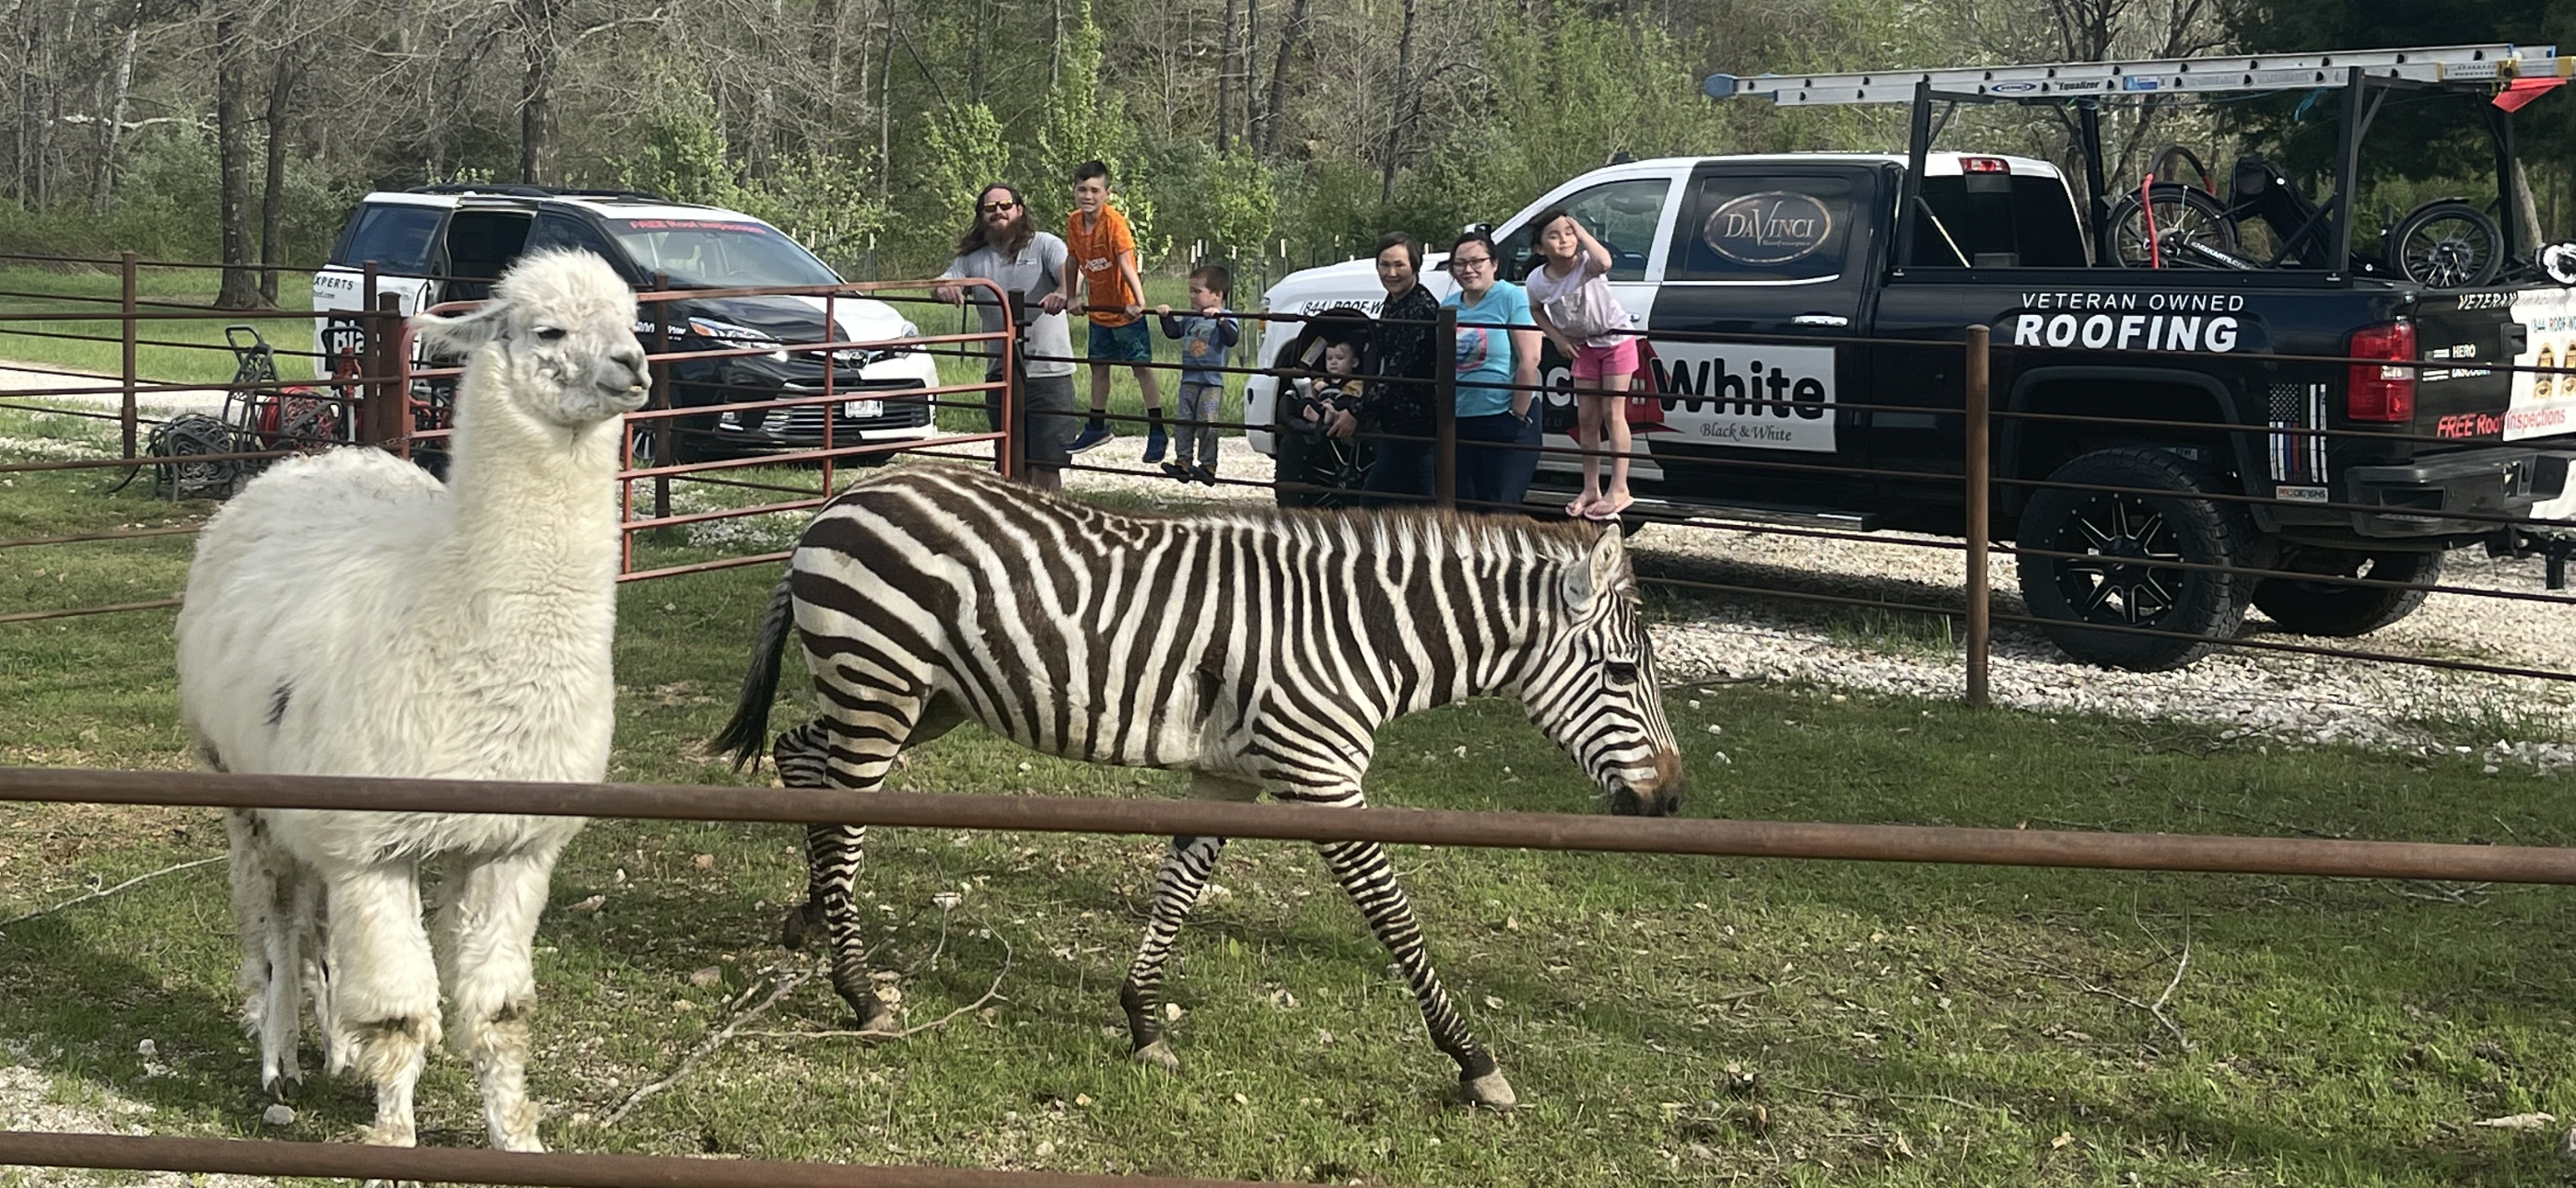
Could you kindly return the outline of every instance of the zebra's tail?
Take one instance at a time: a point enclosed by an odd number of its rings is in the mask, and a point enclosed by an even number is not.
[[[761,623],[750,668],[746,673],[734,714],[712,745],[718,753],[731,753],[736,771],[756,763],[768,742],[768,714],[775,697],[786,642],[793,629],[793,600],[788,580],[782,576]]]

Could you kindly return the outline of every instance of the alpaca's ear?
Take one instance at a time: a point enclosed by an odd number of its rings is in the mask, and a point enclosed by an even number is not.
[[[487,301],[479,307],[463,314],[451,316],[424,312],[410,318],[408,324],[419,340],[446,353],[465,354],[496,338],[505,328],[505,305],[496,301]]]

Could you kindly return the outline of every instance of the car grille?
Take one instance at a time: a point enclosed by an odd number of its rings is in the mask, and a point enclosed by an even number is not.
[[[914,428],[931,423],[931,407],[927,398],[905,394],[919,391],[914,386],[836,388],[834,393],[850,400],[882,400],[886,409],[880,417],[854,418],[846,413],[846,400],[827,404],[803,404],[769,411],[764,418],[762,432],[778,437],[819,440],[823,436],[825,411],[829,410],[836,439],[841,432]],[[820,389],[789,388],[791,395]]]

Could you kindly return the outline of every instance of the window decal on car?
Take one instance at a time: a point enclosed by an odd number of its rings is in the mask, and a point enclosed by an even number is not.
[[[1773,266],[1800,260],[1821,248],[1832,236],[1834,218],[1825,204],[1806,194],[1784,191],[1768,191],[1740,196],[1714,209],[1703,226],[1702,239],[1711,250],[1736,263],[1753,266]]]

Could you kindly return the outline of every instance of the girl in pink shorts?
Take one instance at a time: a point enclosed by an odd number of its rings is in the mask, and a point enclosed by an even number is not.
[[[1541,213],[1536,222],[1536,242],[1541,262],[1524,280],[1535,322],[1572,364],[1577,408],[1577,441],[1584,451],[1582,494],[1566,507],[1567,515],[1602,521],[1613,521],[1634,502],[1628,483],[1631,438],[1624,405],[1640,359],[1630,317],[1618,303],[1606,280],[1612,265],[1611,253],[1570,214],[1560,208]],[[1601,483],[1599,450],[1606,435],[1611,462],[1609,482]]]

